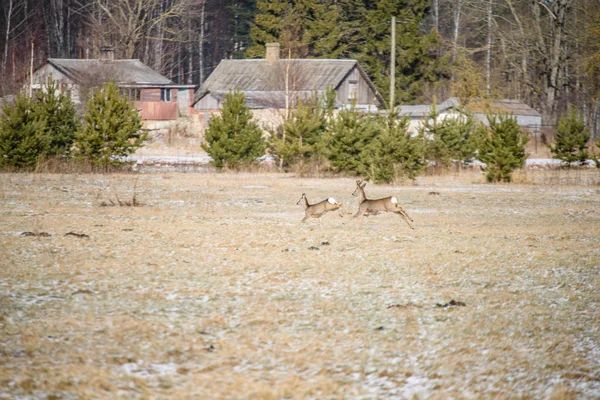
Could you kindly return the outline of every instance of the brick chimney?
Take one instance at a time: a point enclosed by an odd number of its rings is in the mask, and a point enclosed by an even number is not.
[[[280,49],[280,44],[278,43],[267,43],[266,46],[266,54],[265,59],[268,63],[273,64],[278,62],[279,61]]]
[[[100,51],[99,60],[103,61],[107,61],[109,62],[114,61],[114,48],[111,46],[101,46]]]

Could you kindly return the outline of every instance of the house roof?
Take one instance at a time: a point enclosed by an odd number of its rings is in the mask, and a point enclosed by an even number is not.
[[[467,108],[472,112],[485,114],[489,113],[494,114],[510,114],[522,116],[541,116],[541,114],[526,104],[518,100],[504,99],[503,99],[489,101],[481,100],[474,100],[468,103]]]
[[[526,104],[519,100],[503,99],[491,100],[473,99],[466,105],[466,109],[471,112],[477,114],[506,114],[518,116],[532,116],[541,117],[541,114]],[[400,108],[400,115],[407,115],[415,117],[424,117],[430,114],[432,105],[405,105]],[[443,112],[452,109],[457,109],[461,108],[460,102],[456,98],[452,97],[435,106],[438,112]]]
[[[286,103],[285,92],[274,90],[270,91],[244,91],[246,105],[251,108],[277,108]],[[291,104],[301,99],[310,99],[315,93],[319,96],[323,95],[325,91],[316,91],[313,90],[309,91],[296,91],[291,94],[288,100]],[[220,102],[223,103],[229,91],[209,91],[211,92],[204,92],[209,94]]]
[[[99,79],[103,81],[114,79],[116,83],[121,84],[145,86],[157,86],[174,85],[172,81],[152,69],[137,59],[130,59],[109,61],[105,61],[97,59],[65,59],[49,58],[47,62],[75,82],[81,83]],[[188,85],[175,85],[177,86],[190,86]]]
[[[327,59],[281,59],[274,63],[269,63],[263,59],[249,59],[245,60],[222,60],[217,67],[203,84],[196,94],[194,104],[209,93],[214,97],[219,98],[222,94],[237,89],[244,93],[248,101],[248,96],[258,96],[269,93],[269,106],[274,107],[273,100],[285,101],[286,75],[288,79],[288,87],[295,93],[324,93],[329,86],[336,89],[355,66],[356,67],[375,94],[378,100],[383,104],[383,99],[356,60],[348,59],[341,60]],[[260,102],[265,103],[262,99],[256,98]],[[297,97],[305,96],[301,94]]]

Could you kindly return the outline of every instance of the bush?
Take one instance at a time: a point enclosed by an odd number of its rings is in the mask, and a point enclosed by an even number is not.
[[[550,150],[554,154],[554,158],[559,159],[568,165],[575,162],[580,164],[586,161],[590,155],[587,149],[587,144],[591,136],[589,130],[585,128],[585,125],[583,120],[574,109],[570,109],[568,114],[560,119],[556,131],[556,137],[554,146],[550,146]]]
[[[50,144],[47,136],[45,132],[47,122],[46,119],[34,111],[35,107],[35,101],[22,92],[15,97],[13,104],[4,103],[0,112],[0,168],[22,168],[31,169],[35,166],[40,156],[47,152]]]
[[[489,182],[510,182],[513,171],[523,166],[526,160],[525,147],[527,141],[525,135],[521,133],[520,127],[514,117],[502,116],[488,116],[489,129],[482,125],[480,126],[482,138],[479,153],[479,159],[487,164],[487,173],[486,177]]]
[[[262,137],[262,131],[252,119],[251,112],[245,104],[244,94],[236,90],[227,94],[221,115],[211,118],[205,136],[207,143],[201,146],[213,159],[212,163],[216,168],[221,169],[225,167],[234,168],[244,165],[255,163],[257,159],[263,155],[267,145]]]
[[[106,171],[111,166],[119,166],[124,164],[123,157],[130,155],[137,149],[142,146],[147,137],[146,133],[139,134],[142,126],[138,111],[133,108],[128,98],[120,95],[116,84],[111,80],[108,84],[104,84],[102,88],[94,90],[87,104],[83,126],[76,136],[75,142],[79,156],[88,160],[97,166],[102,166]]]

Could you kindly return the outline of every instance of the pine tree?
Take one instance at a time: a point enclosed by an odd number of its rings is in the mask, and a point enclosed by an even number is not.
[[[479,153],[479,159],[487,164],[487,180],[490,182],[510,182],[513,171],[523,166],[527,157],[525,153],[526,136],[521,133],[520,127],[514,117],[504,116],[488,116],[489,129],[483,128],[480,129],[486,129]]]
[[[255,163],[258,158],[263,155],[266,148],[266,143],[262,136],[262,132],[258,125],[252,119],[252,115],[249,109],[245,104],[245,97],[241,91],[227,93],[221,115],[213,117],[210,121],[205,135],[206,143],[201,146],[213,159],[212,163],[216,168],[221,169],[225,167],[234,168],[244,165]]]
[[[406,116],[398,119],[397,113],[392,113],[378,118],[379,132],[373,143],[367,150],[369,167],[367,177],[379,183],[389,183],[396,180],[414,179],[425,166],[424,149],[424,139],[423,135],[412,136],[408,130],[409,120]]]
[[[4,102],[0,114],[0,168],[31,168],[35,166],[40,156],[47,152],[49,145],[48,137],[45,133],[46,125],[46,120],[42,117],[33,111],[35,105],[33,99],[21,92],[14,98],[14,102],[11,104]]]
[[[550,146],[550,150],[554,154],[554,158],[560,159],[568,165],[575,162],[580,164],[586,161],[589,157],[589,153],[587,149],[587,144],[591,136],[589,130],[586,128],[583,120],[574,109],[570,109],[568,114],[560,119],[556,131],[555,146]]]
[[[366,176],[369,172],[369,162],[372,151],[373,142],[379,131],[376,121],[372,117],[359,114],[355,109],[345,109],[340,111],[336,117],[332,119],[328,127],[328,133],[330,136],[330,143],[328,149],[328,157],[332,165],[337,172],[344,172],[353,174]]]
[[[126,96],[121,96],[115,83],[112,79],[108,84],[104,84],[102,88],[93,90],[92,94],[87,104],[83,126],[76,136],[75,142],[79,155],[95,164],[106,169],[110,166],[118,166],[123,164],[123,158],[135,152],[135,150],[142,146],[147,137],[147,133],[140,133],[142,125],[138,111],[132,107],[132,104]]]
[[[69,94],[61,90],[57,81],[53,80],[51,74],[40,92],[36,94],[36,102],[34,108],[34,112],[38,115],[40,119],[45,119],[47,123],[45,133],[48,136],[49,144],[46,155],[51,156],[68,156],[75,138],[76,133],[80,127],[80,124],[75,107]]]

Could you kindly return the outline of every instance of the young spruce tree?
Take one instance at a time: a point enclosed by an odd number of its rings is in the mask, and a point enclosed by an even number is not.
[[[266,143],[262,136],[262,132],[257,123],[252,120],[252,115],[249,109],[245,104],[245,95],[239,91],[227,93],[221,115],[211,118],[205,136],[206,144],[202,144],[202,148],[213,158],[212,164],[219,170],[225,167],[233,168],[254,163],[265,153]]]
[[[343,172],[358,175],[368,176],[370,169],[370,160],[372,159],[374,140],[380,132],[375,118],[357,113],[355,109],[344,109],[339,112],[336,117],[331,120],[328,128],[330,137],[330,141],[328,151],[328,157],[334,169],[338,172]]]
[[[278,160],[278,165],[284,168],[301,165],[325,155],[327,124],[332,115],[335,96],[334,90],[328,90],[322,100],[315,94],[310,100],[300,101],[289,119],[285,120],[276,132],[272,132],[269,144],[272,152]]]
[[[570,109],[568,114],[560,119],[557,126],[555,144],[549,147],[555,158],[562,160],[565,164],[569,165],[574,162],[580,164],[586,161],[590,156],[587,148],[587,144],[591,136],[589,130],[586,128],[583,120],[574,109]]]
[[[525,152],[526,136],[521,133],[521,130],[515,118],[503,115],[498,117],[494,116],[488,116],[489,130],[482,125],[480,128],[485,130],[479,151],[479,159],[487,164],[487,173],[486,177],[489,182],[510,182],[512,177],[512,172],[517,169],[523,166],[527,157]]]
[[[409,118],[405,117],[398,119],[397,113],[390,113],[389,115],[379,117],[377,121],[379,132],[373,143],[367,150],[369,167],[367,177],[379,183],[389,183],[396,180],[415,179],[425,165],[424,150],[424,139],[422,135],[412,136],[408,130]]]
[[[49,145],[48,137],[45,133],[46,125],[46,120],[42,117],[33,111],[35,104],[32,98],[21,92],[14,99],[13,103],[3,103],[0,113],[0,168],[21,168],[30,169],[35,167],[40,156],[46,153]]]
[[[112,79],[108,84],[104,84],[102,88],[94,90],[87,104],[83,126],[76,136],[75,143],[80,156],[87,159],[97,166],[101,166],[106,170],[111,166],[118,166],[124,163],[122,158],[134,153],[136,149],[142,146],[147,137],[146,133],[140,133],[142,126],[141,119],[137,110],[133,108],[128,98],[120,95],[116,84]]]
[[[462,114],[455,118],[447,118],[440,120],[438,112],[434,104],[421,130],[423,135],[428,138],[427,145],[427,158],[436,162],[437,165],[448,167],[456,162],[459,169],[463,162],[469,161],[474,157],[475,149],[474,137],[476,128],[475,122],[472,116],[468,114]]]
[[[45,133],[48,138],[49,143],[46,155],[51,156],[69,156],[76,134],[80,127],[80,122],[74,105],[69,94],[61,90],[57,81],[53,80],[51,74],[41,91],[36,94],[36,101],[34,111],[40,118],[47,120]]]

